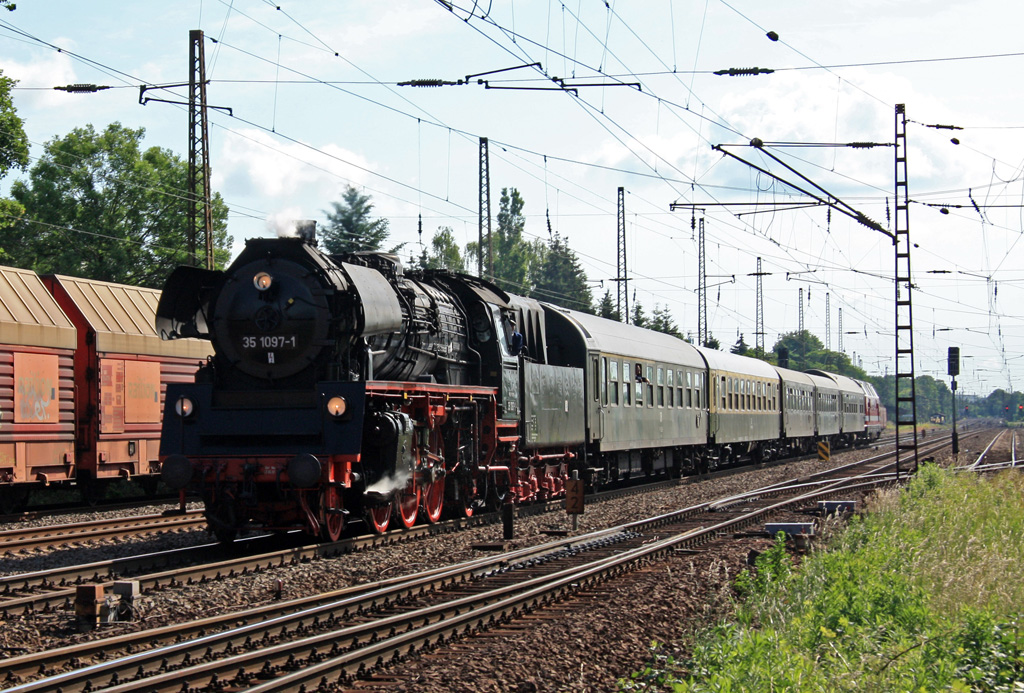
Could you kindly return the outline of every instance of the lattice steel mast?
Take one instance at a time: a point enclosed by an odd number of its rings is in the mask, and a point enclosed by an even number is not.
[[[895,328],[896,369],[895,382],[896,404],[896,469],[898,478],[901,470],[901,459],[912,453],[915,471],[918,463],[918,449],[916,421],[916,391],[914,361],[912,307],[912,287],[909,230],[909,205],[907,165],[906,118],[904,104],[897,104],[895,110],[895,206],[894,229],[895,263]]]
[[[615,281],[617,282],[617,308],[621,321],[629,325],[630,321],[628,289],[626,233],[624,195],[624,188],[620,186],[617,190],[617,273]]]
[[[493,280],[494,272],[491,233],[491,216],[488,137],[481,137],[479,141],[479,224],[478,247],[478,276],[484,278],[484,268],[487,268],[488,278]]]
[[[209,145],[204,47],[204,35],[202,30],[190,30],[189,135],[188,185],[189,207],[188,221],[189,225],[188,241],[190,260],[194,267],[197,263],[197,239],[200,223],[205,241],[206,269],[214,269],[212,214],[210,178]]]
[[[707,314],[706,256],[705,251],[705,229],[704,218],[700,217],[698,224],[698,344],[705,347],[708,339]]]

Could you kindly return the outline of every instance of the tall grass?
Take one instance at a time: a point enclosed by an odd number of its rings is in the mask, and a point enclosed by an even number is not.
[[[872,499],[865,515],[856,517],[825,549],[814,553],[796,570],[790,571],[782,542],[759,558],[756,574],[741,575],[736,587],[741,600],[734,620],[695,635],[685,659],[677,660],[663,655],[649,667],[620,682],[621,690],[654,689],[688,692],[785,691],[1024,691],[1024,640],[1024,563],[1024,477],[1013,471],[989,480],[925,465],[907,489],[883,492]]]

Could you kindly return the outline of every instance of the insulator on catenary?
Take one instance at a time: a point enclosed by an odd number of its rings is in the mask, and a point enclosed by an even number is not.
[[[774,72],[774,69],[753,67],[751,68],[731,68],[715,71],[714,74],[720,76],[724,75],[731,76],[752,76],[762,74],[770,74]]]
[[[108,89],[110,89],[110,86],[104,86],[93,84],[83,84],[73,84],[62,86],[57,86],[52,89],[56,90],[60,90],[72,93],[90,93]]]
[[[398,83],[398,86],[429,87],[438,87],[464,84],[463,80],[453,81],[438,79],[416,79]]]

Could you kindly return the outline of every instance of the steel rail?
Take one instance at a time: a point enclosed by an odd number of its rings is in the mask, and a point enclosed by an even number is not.
[[[227,634],[210,635],[188,643],[182,643],[100,664],[17,687],[11,691],[51,690],[58,686],[66,692],[82,690],[89,685],[94,691],[100,678],[111,681],[111,691],[132,690],[178,690],[186,678],[209,677],[211,683],[225,676],[234,676],[247,666],[242,662],[250,655],[257,658],[248,664],[250,670],[254,661],[260,666],[269,666],[276,671],[295,661],[295,652],[284,654],[288,646],[254,647],[251,640],[242,640],[253,636],[256,626],[244,626]],[[659,516],[521,551],[505,556],[475,561],[470,569],[477,574],[507,566],[513,561],[532,554],[542,561],[542,556],[626,533],[636,535],[638,529],[650,529],[668,525],[710,510],[710,504],[706,503]],[[347,613],[366,609],[365,600],[381,604],[388,604],[424,591],[430,581],[443,582],[472,579],[462,568],[453,568],[418,580],[398,581],[391,592],[377,591],[317,609],[315,615],[308,610],[301,614],[281,618],[293,623],[297,619],[330,619],[324,609],[347,609]],[[436,606],[413,614],[412,620],[428,624],[426,630],[408,631],[424,643],[435,637],[449,637],[459,628],[457,618],[467,602],[458,602],[455,607]],[[835,481],[831,488],[819,489],[773,505],[759,511],[749,511],[741,517],[726,520],[709,529],[704,539],[714,538],[727,529],[742,527],[768,512],[772,512],[807,498],[832,496],[853,487],[848,479]],[[361,642],[382,629],[397,628],[401,619],[378,621],[332,632],[302,641],[307,651],[321,649],[338,650],[338,643],[357,638]],[[131,683],[118,683],[155,670],[191,663],[198,659],[210,659],[218,652],[236,653],[235,655],[219,662],[208,662],[143,678]],[[513,592],[520,593],[531,585],[503,588],[488,597],[488,601],[505,598]],[[358,664],[346,665],[345,670],[351,673],[353,667],[366,666],[366,657],[375,658],[376,649],[372,647]],[[276,630],[289,630],[283,619],[260,624]],[[860,487],[874,487],[892,480],[877,478],[869,482],[857,482]],[[565,585],[588,577],[584,574],[575,577],[569,577],[557,584]],[[434,625],[445,634],[439,636],[432,635]],[[37,671],[40,664],[36,654],[35,666]],[[431,619],[439,618],[443,614],[442,623]],[[558,579],[547,577],[545,583]],[[295,631],[301,631],[301,626],[294,626]],[[283,662],[276,659],[279,652]],[[457,577],[461,569],[464,577]],[[400,638],[398,647],[404,647]],[[626,551],[623,556],[634,554]],[[476,611],[480,615],[488,612]],[[358,600],[364,600],[361,607]]]

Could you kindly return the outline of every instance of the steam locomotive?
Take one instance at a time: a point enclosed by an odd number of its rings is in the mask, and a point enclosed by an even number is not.
[[[574,472],[592,486],[633,477],[685,472],[743,459],[765,459],[806,449],[820,439],[842,445],[877,437],[883,424],[871,385],[834,375],[796,373],[756,360],[694,346],[671,336],[513,295],[482,279],[445,271],[406,271],[396,256],[380,253],[329,255],[318,249],[312,223],[293,238],[253,239],[225,272],[181,266],[168,278],[157,309],[156,329],[164,339],[211,339],[214,355],[196,374],[195,383],[168,385],[160,450],[162,480],[173,489],[187,489],[203,497],[210,529],[224,542],[246,529],[299,530],[335,541],[350,520],[364,520],[375,532],[438,520],[445,514],[466,517],[485,507],[558,498]]]

